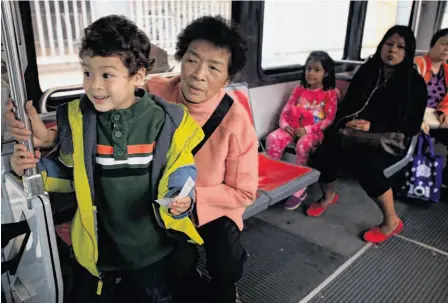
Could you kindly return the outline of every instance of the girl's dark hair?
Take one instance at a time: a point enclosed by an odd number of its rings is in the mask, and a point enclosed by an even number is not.
[[[444,28],[436,32],[433,36],[430,42],[430,48],[432,48],[437,42],[440,38],[445,36],[448,35],[448,28]]]
[[[84,30],[84,37],[82,38],[79,53],[79,57],[88,56],[99,56],[106,57],[118,55],[119,56],[131,75],[135,75],[139,69],[144,68],[149,71],[151,62],[150,57],[151,46],[150,41],[146,34],[142,31],[130,20],[123,16],[114,15],[110,15],[99,19],[93,23]]]
[[[191,42],[195,40],[203,40],[209,42],[217,47],[228,49],[231,55],[228,70],[229,77],[233,80],[236,75],[242,70],[246,63],[246,53],[248,49],[247,42],[239,32],[235,26],[228,25],[225,19],[220,16],[205,16],[195,20],[191,23],[178,35],[176,47],[175,59],[179,61],[183,58]]]
[[[409,27],[400,25],[395,25],[388,30],[383,37],[377,48],[376,52],[371,60],[369,60],[381,66],[384,64],[381,57],[381,51],[384,44],[389,38],[395,34],[397,34],[402,37],[405,41],[405,56],[402,62],[396,66],[396,69],[404,70],[408,70],[413,67],[413,62],[415,54],[416,46],[416,40],[413,32]]]
[[[305,64],[305,69],[310,61],[319,61],[324,69],[326,74],[323,79],[323,90],[330,90],[335,88],[335,69],[334,62],[327,52],[323,51],[312,51],[308,57]],[[304,87],[308,87],[308,84],[306,80],[305,71],[302,76],[301,82]]]

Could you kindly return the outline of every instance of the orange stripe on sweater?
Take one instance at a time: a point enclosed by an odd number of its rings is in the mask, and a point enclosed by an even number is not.
[[[152,153],[154,148],[155,142],[151,144],[130,145],[127,146],[128,155],[135,154]],[[112,155],[114,152],[114,148],[111,146],[104,145],[98,144],[97,147],[97,153],[103,155]]]

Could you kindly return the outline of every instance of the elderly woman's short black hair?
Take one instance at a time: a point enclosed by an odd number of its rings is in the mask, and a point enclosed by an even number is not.
[[[430,48],[432,48],[437,42],[440,38],[445,36],[448,35],[448,28],[444,28],[436,32],[433,36],[430,42]]]
[[[228,49],[231,55],[228,69],[228,73],[231,79],[232,79],[242,70],[246,63],[247,43],[235,26],[229,25],[223,17],[219,16],[205,16],[195,20],[186,27],[178,36],[175,57],[179,62],[185,54],[191,42],[195,40],[203,40],[209,42],[217,47]]]

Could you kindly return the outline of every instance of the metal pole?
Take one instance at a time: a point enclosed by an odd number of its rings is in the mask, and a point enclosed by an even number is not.
[[[25,105],[27,98],[24,78],[22,72],[19,53],[18,49],[15,25],[14,21],[17,20],[16,8],[15,6],[16,2],[12,1],[1,1],[1,21],[2,41],[6,56],[6,62],[10,80],[11,94],[16,106],[16,111],[18,118],[25,124],[26,128],[31,130],[31,124],[26,113]],[[36,168],[25,170],[25,175],[23,179],[24,189],[30,198],[44,193],[42,179]],[[23,142],[27,149],[28,150],[34,153],[32,138],[30,138]]]

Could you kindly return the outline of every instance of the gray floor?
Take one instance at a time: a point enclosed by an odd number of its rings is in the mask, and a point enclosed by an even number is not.
[[[407,303],[444,303],[448,302],[448,256],[436,253],[423,247],[397,237],[393,238],[376,248],[370,250],[361,257],[330,285],[319,293],[311,302],[330,302],[334,303],[357,302],[373,303],[382,302]]]
[[[321,283],[346,261],[366,244],[360,238],[363,231],[380,223],[382,219],[381,213],[374,202],[367,197],[355,181],[342,180],[336,185],[341,199],[320,217],[311,219],[304,214],[304,206],[294,211],[285,211],[281,203],[246,221],[246,229],[243,233],[243,241],[249,256],[244,275],[238,286],[244,303],[298,302]],[[448,302],[444,297],[448,291],[447,287],[443,288],[440,284],[448,285],[448,257],[400,238],[396,238],[375,248],[371,248],[339,277],[320,292],[313,302]],[[397,211],[406,224],[403,236],[446,251],[448,243],[448,203],[430,204],[423,207],[397,202]],[[320,197],[320,189],[316,186],[312,186],[305,204],[309,204]],[[434,295],[427,290],[432,288]]]

